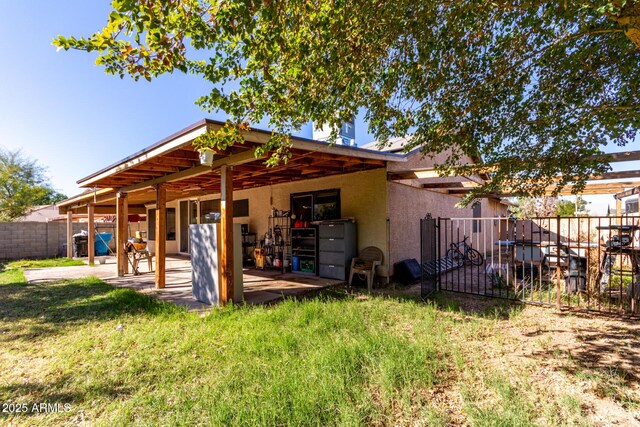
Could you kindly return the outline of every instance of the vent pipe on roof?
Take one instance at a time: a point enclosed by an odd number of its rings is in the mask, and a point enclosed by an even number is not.
[[[333,141],[330,140],[331,138],[332,129],[327,125],[318,128],[317,123],[313,123],[312,132],[312,138],[317,141],[326,142],[330,143],[331,142],[338,145],[343,145],[355,147],[356,146],[355,137],[355,124],[354,120],[343,123],[338,132],[337,138]]]

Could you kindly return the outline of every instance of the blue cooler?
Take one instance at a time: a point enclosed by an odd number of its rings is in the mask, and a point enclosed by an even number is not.
[[[112,233],[102,232],[96,234],[94,246],[95,254],[100,256],[109,255],[109,249],[107,245],[112,238]]]

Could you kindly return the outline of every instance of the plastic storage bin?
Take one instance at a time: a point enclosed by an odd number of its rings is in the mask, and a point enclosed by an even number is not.
[[[108,255],[109,253],[108,243],[112,238],[112,233],[104,232],[99,232],[101,233],[96,233],[95,237],[94,250],[96,255],[101,256]]]

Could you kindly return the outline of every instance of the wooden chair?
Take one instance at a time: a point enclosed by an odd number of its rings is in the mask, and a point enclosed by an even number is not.
[[[376,267],[382,264],[383,260],[383,252],[377,247],[370,246],[362,250],[358,256],[352,259],[349,277],[349,285],[351,286],[354,274],[366,277],[368,290],[371,291],[373,284],[373,280],[375,276]]]
[[[133,270],[133,274],[137,275],[141,274],[138,269],[139,263],[142,260],[147,259],[148,261],[149,272],[153,271],[152,270],[152,256],[150,252],[146,248],[142,249],[136,249],[132,242],[125,242],[125,252],[126,252]]]

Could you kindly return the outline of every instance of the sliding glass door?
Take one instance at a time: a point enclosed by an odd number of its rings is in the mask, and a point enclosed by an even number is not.
[[[181,201],[180,204],[180,252],[185,253],[189,253],[189,225],[197,223],[198,213],[198,205],[196,201]]]

